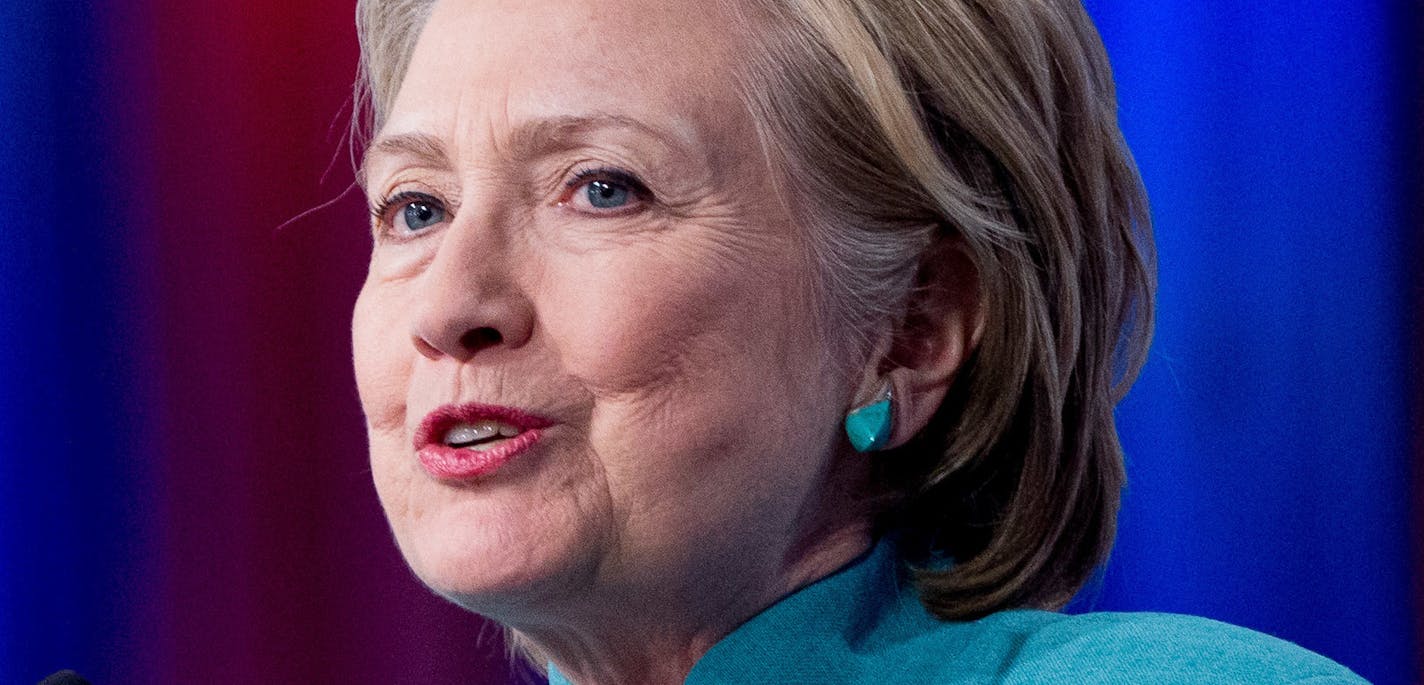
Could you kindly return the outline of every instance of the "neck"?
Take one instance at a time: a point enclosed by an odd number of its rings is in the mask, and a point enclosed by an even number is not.
[[[728,559],[729,573],[699,575],[696,586],[685,584],[659,594],[643,590],[614,602],[598,602],[602,609],[585,615],[562,614],[558,625],[513,625],[517,636],[535,657],[552,662],[563,676],[576,685],[598,685],[633,682],[654,685],[682,683],[700,657],[741,624],[785,596],[832,573],[863,553],[870,543],[869,526],[858,526],[829,533],[823,529],[815,543],[794,545],[785,550],[780,562],[763,569],[747,569],[746,559]],[[708,577],[722,580],[709,586]]]

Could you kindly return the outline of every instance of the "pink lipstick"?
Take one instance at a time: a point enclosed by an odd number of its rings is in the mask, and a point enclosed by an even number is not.
[[[488,475],[517,456],[530,450],[542,438],[542,430],[553,424],[549,420],[508,407],[475,403],[445,405],[428,414],[417,429],[413,442],[417,458],[428,473],[438,479],[465,480]]]

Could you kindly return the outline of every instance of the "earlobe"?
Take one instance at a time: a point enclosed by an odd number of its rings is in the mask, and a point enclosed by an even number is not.
[[[892,386],[887,381],[882,392],[870,402],[852,410],[847,415],[844,422],[845,431],[854,449],[858,452],[864,453],[880,450],[887,444],[892,436],[894,421],[894,412]]]
[[[906,316],[891,345],[891,352],[885,359],[881,377],[894,387],[893,426],[885,447],[897,447],[907,442],[928,425],[978,344],[985,326],[984,310],[980,302],[978,270],[962,245],[952,243],[936,249],[921,267],[919,285],[908,304]]]

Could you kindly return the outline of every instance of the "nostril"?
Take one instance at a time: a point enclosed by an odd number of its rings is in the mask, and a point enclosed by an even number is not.
[[[466,332],[460,339],[461,344],[466,350],[477,351],[492,346],[497,345],[502,342],[502,334],[497,330],[490,327],[479,327]]]

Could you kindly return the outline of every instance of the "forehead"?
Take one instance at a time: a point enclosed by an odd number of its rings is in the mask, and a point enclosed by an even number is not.
[[[747,48],[744,29],[731,3],[688,0],[639,0],[613,3],[590,0],[440,0],[435,6],[418,41],[385,128],[387,132],[419,130],[456,139],[529,120],[574,116],[609,115],[633,119],[678,135],[695,144],[714,144],[724,135],[747,132],[748,120],[738,94],[737,55]]]

